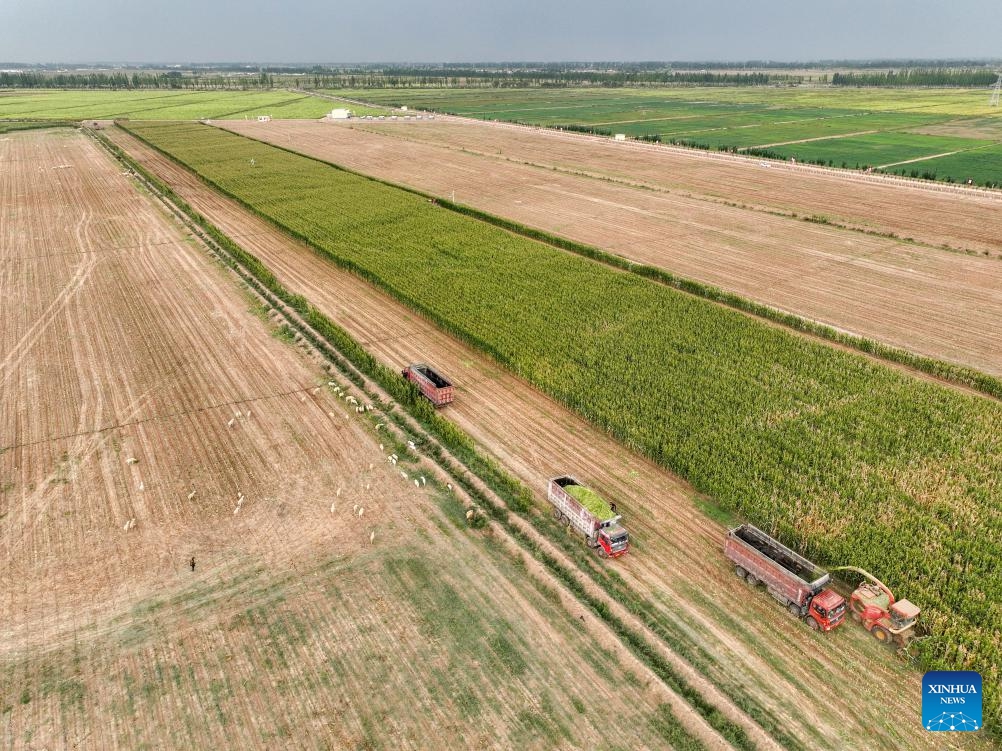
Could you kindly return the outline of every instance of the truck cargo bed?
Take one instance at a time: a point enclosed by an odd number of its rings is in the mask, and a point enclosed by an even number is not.
[[[734,535],[790,572],[807,583],[812,583],[822,578],[828,577],[828,573],[751,525],[744,525],[734,530]]]

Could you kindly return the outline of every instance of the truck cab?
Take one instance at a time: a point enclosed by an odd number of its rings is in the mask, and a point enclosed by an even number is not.
[[[839,626],[844,621],[846,610],[846,601],[842,596],[830,589],[825,589],[812,598],[809,606],[806,621],[813,630],[828,632]]]
[[[619,516],[614,520],[602,526],[597,534],[597,551],[600,557],[619,557],[629,551],[629,538],[627,530],[618,523]]]

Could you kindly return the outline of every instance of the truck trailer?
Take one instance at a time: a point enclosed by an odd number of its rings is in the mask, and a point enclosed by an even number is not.
[[[753,586],[763,582],[769,593],[793,614],[804,619],[812,629],[829,632],[844,622],[846,607],[845,598],[826,586],[832,578],[830,574],[752,525],[744,524],[729,531],[724,548],[725,554],[735,565],[735,573]]]
[[[426,364],[421,363],[410,365],[403,370],[401,375],[416,385],[424,396],[436,407],[440,407],[452,402],[454,398],[454,387],[450,381]]]
[[[619,523],[622,517],[615,513],[615,508],[570,476],[560,476],[548,480],[548,499],[553,506],[553,515],[556,520],[572,528],[584,537],[585,543],[603,558],[616,558],[629,551],[629,537],[627,532]]]

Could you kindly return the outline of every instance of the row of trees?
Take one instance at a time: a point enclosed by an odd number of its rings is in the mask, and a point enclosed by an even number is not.
[[[136,72],[130,73],[123,71],[111,73],[95,72],[55,73],[40,71],[18,71],[14,72],[0,72],[0,88],[116,89],[229,89],[238,90],[273,86],[273,75],[264,71],[254,76],[186,75],[178,71],[162,72]]]
[[[934,69],[910,69],[863,73],[855,72],[832,74],[831,83],[836,86],[864,86],[868,87],[905,86],[945,86],[974,87],[989,86],[995,83],[998,74],[992,70],[982,69],[957,69],[938,68]]]
[[[308,76],[306,84],[316,88],[420,88],[439,87],[528,88],[594,85],[609,87],[644,85],[714,85],[749,86],[800,82],[799,77],[758,72],[650,71],[550,71],[528,70],[523,71],[469,70],[388,69],[380,71],[333,71],[315,72]]]

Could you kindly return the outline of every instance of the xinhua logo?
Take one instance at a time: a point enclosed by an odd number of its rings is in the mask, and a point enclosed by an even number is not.
[[[982,679],[979,673],[974,671],[929,671],[923,677],[922,723],[927,731],[976,731],[982,727]]]

